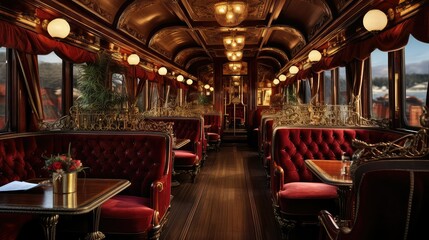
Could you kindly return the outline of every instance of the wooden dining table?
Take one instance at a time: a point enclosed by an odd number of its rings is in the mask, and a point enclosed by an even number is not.
[[[122,179],[106,179],[84,178],[79,178],[77,184],[77,192],[66,194],[57,194],[52,192],[52,184],[47,183],[47,181],[42,179],[35,179],[28,181],[33,183],[44,182],[34,189],[23,191],[2,192],[0,195],[0,213],[14,213],[35,214],[39,215],[43,228],[46,240],[53,240],[56,238],[56,226],[61,215],[73,215],[89,213],[91,212],[93,216],[93,227],[92,231],[88,233],[85,239],[92,240],[96,240],[105,238],[104,234],[98,230],[100,215],[101,205],[106,201],[126,188],[130,185],[130,181]]]
[[[344,171],[344,167],[349,169],[350,165],[350,161],[345,162],[345,163],[340,160],[325,160],[309,159],[304,161],[309,170],[323,182],[329,184],[334,185],[338,187],[339,207],[339,220],[349,220],[351,216],[352,209],[348,208],[350,205],[350,198],[351,188],[353,183],[352,178],[349,171]]]

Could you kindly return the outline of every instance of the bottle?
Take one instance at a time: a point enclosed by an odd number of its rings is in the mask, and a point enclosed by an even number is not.
[[[341,174],[344,175],[348,175],[350,171],[350,158],[344,151],[341,156],[341,160],[342,164],[341,169]]]

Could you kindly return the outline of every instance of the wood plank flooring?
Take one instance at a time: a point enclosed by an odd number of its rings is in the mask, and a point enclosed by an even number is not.
[[[195,183],[191,183],[189,175],[181,175],[177,177],[181,185],[172,188],[172,196],[171,209],[167,224],[163,228],[160,240],[166,240],[174,239],[181,240],[219,239],[226,240],[256,240],[267,239],[272,240],[281,239],[281,233],[274,216],[264,170],[261,162],[258,158],[257,152],[244,143],[224,143],[219,152],[209,151],[209,156],[197,177]]]

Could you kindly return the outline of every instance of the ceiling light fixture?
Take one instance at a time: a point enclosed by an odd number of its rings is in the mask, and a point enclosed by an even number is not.
[[[245,36],[243,35],[238,35],[232,34],[232,35],[224,37],[223,39],[223,43],[226,50],[231,51],[238,51],[243,49],[245,44]]]
[[[193,81],[192,79],[187,79],[186,82],[186,84],[191,85],[192,85]]]
[[[162,67],[158,69],[158,74],[162,76],[166,75],[168,71],[166,67]]]
[[[243,55],[242,51],[226,51],[226,55],[228,60],[231,61],[240,61],[242,59]]]
[[[234,27],[238,25],[243,21],[246,19],[248,12],[248,4],[244,1],[221,1],[223,2],[219,2],[214,5],[214,13],[216,20],[221,26],[228,27]]]
[[[209,91],[210,89],[210,91],[214,91],[214,87],[210,87]]]
[[[136,54],[130,54],[127,59],[128,64],[131,65],[136,65],[140,63],[140,57]]]
[[[388,21],[387,15],[382,11],[377,9],[374,9],[370,10],[364,15],[363,20],[363,25],[367,31],[374,32],[380,31],[384,29],[387,25]]]
[[[293,75],[297,74],[299,72],[299,68],[298,67],[293,65],[293,67],[292,65],[289,69],[289,73]]]
[[[56,18],[49,22],[47,26],[47,30],[50,36],[54,38],[61,39],[65,38],[69,35],[70,31],[70,26],[68,22],[64,19],[60,18]]]
[[[242,65],[239,61],[238,63],[229,63],[228,65],[231,71],[235,72],[239,72],[241,69]]]
[[[204,87],[207,91],[210,87],[210,85],[209,84],[205,84]]]
[[[322,57],[322,54],[317,50],[314,50],[310,51],[308,55],[309,61],[313,63],[316,62],[320,61]]]

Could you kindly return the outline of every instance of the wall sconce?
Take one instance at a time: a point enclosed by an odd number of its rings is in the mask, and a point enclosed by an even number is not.
[[[162,67],[158,69],[158,74],[162,76],[166,75],[168,71],[167,68],[163,67]]]
[[[139,64],[140,60],[140,57],[136,54],[130,54],[127,59],[128,64],[131,65],[135,65]]]
[[[278,79],[280,80],[278,81],[284,82],[286,79],[287,78],[286,75],[282,74],[280,75],[279,75]]]
[[[216,20],[221,26],[228,27],[233,27],[238,25],[247,17],[248,11],[248,5],[246,2],[242,1],[222,1],[224,2],[219,2],[214,5],[214,13]]]
[[[231,61],[238,61],[242,59],[243,55],[242,51],[226,51],[226,55],[228,60]]]
[[[298,67],[293,65],[293,67],[292,65],[289,69],[289,73],[293,75],[297,74],[299,72],[299,68]]]
[[[187,85],[192,85],[193,81],[192,79],[187,79],[186,82]]]
[[[309,61],[313,63],[316,62],[320,61],[322,57],[322,54],[317,50],[313,50],[309,52],[308,57]]]
[[[56,18],[49,22],[47,26],[47,30],[50,36],[54,38],[61,39],[65,38],[69,35],[70,31],[70,26],[66,20],[61,18]]]
[[[275,85],[278,85],[280,83],[279,79],[275,78],[273,81],[274,86]]]
[[[382,11],[377,9],[374,9],[370,10],[364,15],[363,20],[363,25],[367,31],[374,32],[380,31],[384,29],[387,25],[388,21],[387,15]]]
[[[178,75],[176,79],[177,79],[178,82],[183,82],[184,80],[184,79],[183,75]]]

